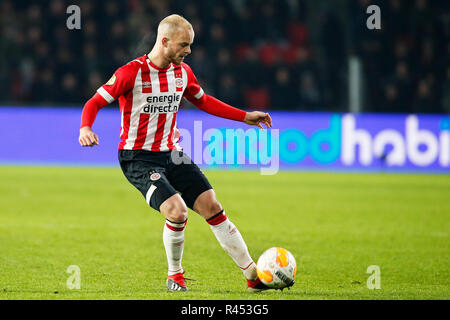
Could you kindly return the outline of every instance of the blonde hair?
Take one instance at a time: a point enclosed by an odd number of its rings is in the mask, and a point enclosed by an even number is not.
[[[173,14],[166,17],[162,20],[161,21],[158,26],[158,36],[168,36],[168,37],[172,36],[174,32],[181,28],[184,28],[193,30],[193,28],[190,22],[183,17],[177,14]]]

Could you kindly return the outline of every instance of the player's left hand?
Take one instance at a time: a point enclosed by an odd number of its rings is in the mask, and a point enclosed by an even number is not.
[[[245,117],[243,121],[248,124],[250,125],[254,125],[258,126],[261,130],[265,130],[261,124],[262,123],[268,128],[272,128],[272,120],[269,114],[264,112],[256,111],[252,111],[254,112],[247,112]]]

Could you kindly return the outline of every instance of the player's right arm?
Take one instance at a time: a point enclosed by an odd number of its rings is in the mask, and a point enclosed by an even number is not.
[[[112,102],[125,93],[133,88],[135,73],[138,71],[137,62],[131,62],[126,65],[116,70],[116,71],[107,83],[100,87],[92,98],[88,100],[84,106],[82,113],[79,138],[79,142],[81,146],[89,146],[91,147],[99,144],[99,138],[92,130],[93,124],[100,109]]]
[[[96,117],[99,110],[109,103],[97,92],[92,98],[87,101],[83,109],[81,118],[81,122],[79,138],[79,142],[81,146],[93,146],[99,144],[99,139],[97,135],[91,129]]]

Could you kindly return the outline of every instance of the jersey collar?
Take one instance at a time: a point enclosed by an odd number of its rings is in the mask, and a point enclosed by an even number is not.
[[[148,55],[146,55],[146,59],[147,59],[150,65],[151,66],[156,69],[160,71],[166,71],[172,67],[172,63],[171,62],[169,66],[165,68],[161,68],[157,66],[153,63],[152,62],[148,57]]]

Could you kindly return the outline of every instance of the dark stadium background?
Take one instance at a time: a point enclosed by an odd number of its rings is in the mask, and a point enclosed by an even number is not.
[[[200,82],[208,92],[234,106],[251,106],[260,110],[349,111],[349,59],[356,59],[361,65],[361,99],[357,112],[446,113],[450,112],[450,2],[438,0],[391,0],[379,1],[361,0],[347,1],[265,0],[195,1],[191,0],[67,1],[22,1],[2,0],[0,7],[0,84],[0,105],[82,105],[117,68],[137,56],[148,53],[153,44],[157,25],[162,18],[171,13],[179,13],[191,21],[196,32],[192,53],[186,60],[192,67]],[[66,26],[66,9],[71,3],[81,7],[81,30],[68,30]],[[366,7],[375,3],[381,7],[382,30],[368,30]]]
[[[265,304],[269,300],[413,300],[450,299],[450,0],[123,0],[98,1],[92,0],[0,0],[0,300],[68,299],[81,300],[144,299],[147,313],[151,301],[161,310],[160,300],[239,300],[243,303]],[[163,216],[148,207],[140,192],[129,184],[119,167],[117,152],[121,120],[117,101],[99,111],[93,127],[101,142],[98,146],[83,149],[78,141],[82,107],[98,88],[109,80],[116,69],[152,49],[159,20],[176,12],[192,22],[196,36],[187,59],[205,92],[246,111],[263,110],[271,113],[274,128],[262,131],[256,127],[210,115],[183,101],[177,120],[183,151],[196,149],[190,155],[206,174],[227,214],[241,232],[255,261],[269,247],[278,246],[288,249],[297,260],[298,270],[292,290],[269,290],[254,296],[247,291],[242,274],[222,249],[202,217],[190,211],[183,262],[187,277],[195,279],[186,296],[172,295],[166,289],[166,257],[161,241]],[[81,8],[81,30],[69,30],[66,24],[70,4]],[[366,11],[373,4],[381,9],[381,29],[369,29],[366,23],[371,14]],[[68,268],[77,265],[81,271],[81,289],[70,289]],[[380,267],[381,288],[370,288],[371,267]],[[304,305],[289,304],[286,312],[304,312]],[[183,301],[166,309],[178,314]],[[237,163],[218,163],[225,158]],[[400,304],[410,311],[412,303]],[[240,134],[227,139],[227,132]],[[272,308],[269,317],[279,312]]]

